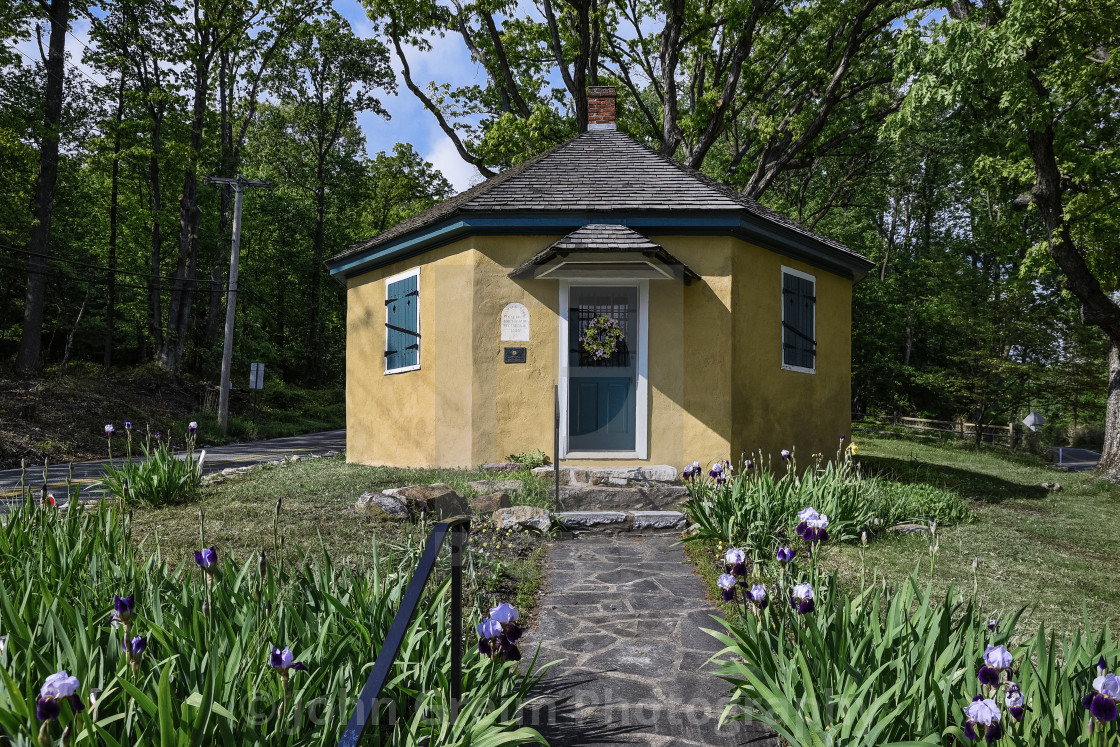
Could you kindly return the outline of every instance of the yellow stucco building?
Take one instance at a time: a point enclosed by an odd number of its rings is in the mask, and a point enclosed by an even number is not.
[[[850,430],[851,286],[871,268],[868,259],[647,148],[614,129],[611,116],[600,116],[591,130],[329,260],[330,271],[347,286],[347,458],[370,465],[473,466],[533,448],[552,454],[558,401],[560,458],[565,465],[681,465],[796,447],[798,453],[832,453]],[[613,91],[592,90],[592,108],[613,114]]]

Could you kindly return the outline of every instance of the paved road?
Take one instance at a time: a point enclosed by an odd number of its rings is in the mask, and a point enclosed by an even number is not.
[[[1052,447],[1052,454],[1055,465],[1060,469],[1072,472],[1088,472],[1095,468],[1100,457],[1099,453],[1086,449],[1066,447]]]
[[[345,450],[345,429],[310,434],[207,448],[203,466],[204,472],[209,473],[232,467],[273,460],[282,457]],[[84,490],[99,481],[105,462],[87,462],[73,464],[74,482],[81,484]],[[21,476],[19,468],[0,471],[0,499],[18,498]],[[48,489],[60,499],[66,489],[65,484],[69,468],[68,464],[50,465],[47,479]],[[38,487],[43,484],[42,465],[33,468],[29,466],[26,478],[27,484]]]

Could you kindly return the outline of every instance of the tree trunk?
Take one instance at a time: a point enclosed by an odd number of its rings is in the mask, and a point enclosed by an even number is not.
[[[20,345],[16,360],[16,370],[22,373],[30,373],[38,369],[41,363],[41,344],[44,310],[46,298],[47,264],[51,223],[58,173],[59,143],[60,137],[59,126],[63,107],[65,64],[65,43],[70,11],[70,0],[52,0],[50,8],[51,28],[46,66],[45,97],[45,119],[40,148],[40,158],[34,208],[34,222],[29,249],[28,284]]]
[[[69,333],[64,347],[64,351],[60,366],[60,372],[64,372],[68,364],[74,336],[79,326],[87,303],[89,298],[89,286],[87,285],[86,293],[77,315]]]
[[[1120,482],[1120,352],[1120,308],[1103,289],[1086,262],[1083,254],[1073,240],[1064,210],[1061,176],[1056,157],[1053,126],[1049,125],[1040,130],[1028,130],[1027,140],[1036,172],[1036,181],[1031,191],[1032,199],[1039,208],[1047,231],[1050,254],[1066,276],[1066,287],[1078,298],[1081,320],[1084,324],[1099,326],[1110,340],[1109,382],[1103,452],[1097,468],[1098,473],[1114,482]],[[1047,93],[1032,75],[1040,95]]]
[[[149,159],[149,175],[151,190],[149,207],[151,216],[150,245],[150,277],[148,281],[149,295],[149,327],[157,355],[163,344],[162,291],[160,276],[161,264],[161,246],[162,240],[160,222],[162,203],[160,184],[160,167],[158,158],[160,123],[153,123],[153,152]]]
[[[121,146],[121,129],[124,105],[124,76],[122,72],[118,96],[118,104],[115,121],[114,144],[111,178],[110,212],[109,216],[110,230],[108,256],[109,271],[108,275],[103,363],[105,368],[109,368],[112,364],[115,327],[116,282],[118,215],[118,184]]]
[[[202,146],[203,129],[206,113],[209,77],[209,59],[195,58],[192,119],[188,156],[180,205],[179,257],[168,311],[167,330],[159,356],[160,363],[177,377],[181,372],[183,355],[189,333],[201,212],[197,199],[197,167]],[[205,42],[200,45],[204,49],[209,45]]]
[[[312,356],[312,365],[318,369],[321,359],[321,300],[322,268],[325,240],[325,192],[324,169],[321,161],[318,171],[319,179],[316,195],[316,222],[313,239],[313,262],[311,282],[311,322],[309,329],[308,349]]]
[[[578,132],[582,133],[588,130],[589,115],[587,93],[587,69],[591,55],[590,4],[590,0],[578,0],[575,4],[577,16],[578,49],[577,58],[573,67],[573,82],[575,86],[573,94]]]
[[[1114,341],[1110,345],[1108,392],[1106,411],[1106,422],[1103,449],[1097,469],[1099,474],[1113,482],[1120,482],[1120,344]]]
[[[221,310],[223,253],[231,203],[229,187],[224,185],[221,188],[218,238],[213,247],[210,276],[211,283],[204,338],[208,342],[215,342],[219,339]],[[233,158],[232,113],[232,84],[229,78],[230,74],[229,55],[228,51],[224,50],[219,55],[219,70],[218,81],[220,124],[221,156],[219,167],[219,176],[232,178],[235,174],[231,162]]]

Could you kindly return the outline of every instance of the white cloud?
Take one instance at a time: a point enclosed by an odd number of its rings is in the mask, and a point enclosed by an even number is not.
[[[482,181],[483,177],[474,166],[463,160],[459,155],[452,141],[441,132],[436,136],[432,138],[432,144],[424,157],[436,167],[452,185],[456,192],[460,192]]]

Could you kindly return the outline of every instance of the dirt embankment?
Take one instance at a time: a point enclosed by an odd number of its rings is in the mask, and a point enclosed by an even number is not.
[[[193,413],[200,412],[206,386],[194,383],[172,383],[160,374],[153,375],[142,371],[123,374],[92,375],[79,373],[65,376],[47,375],[31,379],[17,379],[0,372],[0,469],[18,467],[22,458],[30,464],[42,464],[44,458],[56,463],[96,460],[106,457],[105,424],[112,423],[122,437],[125,418],[130,420],[139,436],[150,426],[153,432],[174,433],[180,438]]]

